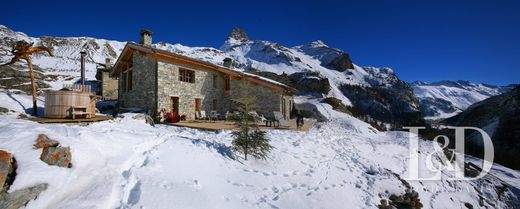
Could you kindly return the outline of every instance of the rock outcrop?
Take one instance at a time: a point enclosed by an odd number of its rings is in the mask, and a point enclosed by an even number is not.
[[[290,77],[294,83],[294,87],[300,92],[307,93],[313,93],[328,94],[331,89],[329,80],[326,78],[320,77],[320,75],[316,73],[295,73],[290,75]]]
[[[39,134],[37,140],[36,139],[36,144],[33,145],[36,149],[48,147],[57,147],[59,144],[59,142],[55,140],[50,139],[44,134]]]
[[[31,187],[19,190],[9,193],[4,193],[0,194],[0,209],[18,209],[25,206],[28,202],[37,198],[40,193],[44,191],[48,188],[48,184],[44,183]]]
[[[44,147],[42,153],[40,157],[40,159],[50,165],[55,165],[61,167],[65,167],[69,168],[72,166],[71,161],[71,155],[70,148],[68,147]]]
[[[16,176],[16,172],[17,164],[14,158],[11,153],[1,150],[0,151],[0,209],[17,209],[22,207],[26,205],[29,201],[34,199],[43,191],[47,189],[48,185],[44,183],[28,188],[23,189],[8,193],[7,191],[14,181]]]
[[[23,70],[27,67],[20,65],[14,65],[4,66],[0,65],[0,88],[9,89],[15,89],[20,90],[30,95],[31,90],[31,86],[30,75],[29,71]],[[50,86],[43,81],[52,81],[53,79],[51,76],[43,74],[41,69],[37,66],[33,66],[35,70],[36,85],[39,92],[46,88],[50,88]]]
[[[16,173],[16,169],[17,165],[15,160],[12,155],[8,152],[1,150],[0,151],[0,193],[2,193],[7,191],[14,180]]]
[[[59,142],[55,140],[49,139],[49,137],[44,134],[39,134],[35,144],[33,145],[35,149],[43,148],[42,152],[40,156],[40,159],[49,165],[55,165],[61,167],[65,167],[69,168],[72,166],[71,161],[71,153],[69,147],[60,147]]]
[[[230,38],[240,41],[247,41],[249,40],[247,35],[245,31],[239,28],[233,28],[231,32],[228,37],[228,39],[232,39]]]

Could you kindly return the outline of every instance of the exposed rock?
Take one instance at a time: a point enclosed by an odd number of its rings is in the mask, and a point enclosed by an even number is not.
[[[345,113],[351,114],[347,107],[338,99],[334,97],[327,97],[320,102],[325,103],[326,103],[332,106],[334,110],[336,110]]]
[[[0,88],[11,89],[17,89],[22,91],[30,95],[31,89],[31,84],[30,75],[29,71],[24,69],[28,68],[21,65],[14,65],[4,66],[0,66]],[[34,70],[37,89],[41,92],[42,89],[47,88],[51,87],[43,81],[45,80],[50,80],[54,79],[42,73],[42,69],[36,66],[33,66]]]
[[[42,153],[40,157],[40,159],[50,165],[55,165],[57,166],[70,168],[72,166],[71,161],[71,155],[70,148],[68,147],[44,147]]]
[[[0,107],[0,114],[4,114],[10,111],[9,110],[9,109],[2,107]]]
[[[233,28],[231,33],[229,34],[228,38],[230,38],[241,41],[247,41],[249,40],[247,35],[245,31],[239,28]]]
[[[37,198],[40,193],[48,188],[48,184],[47,183],[43,183],[32,187],[19,190],[9,193],[5,193],[0,194],[0,209],[18,209],[27,205],[28,202]]]
[[[407,188],[404,194],[400,195],[398,195],[392,194],[389,198],[391,202],[391,204],[397,207],[402,208],[419,209],[423,207],[423,204],[420,202],[419,195],[417,192],[410,188]]]
[[[0,151],[0,193],[7,191],[9,187],[12,183],[13,182],[16,175],[16,169],[17,165],[15,160],[11,154],[5,151],[1,150]]]
[[[336,70],[342,72],[346,71],[348,69],[353,69],[354,67],[352,62],[348,54],[343,52],[343,53],[331,61],[332,62],[327,63],[325,67]]]
[[[380,199],[380,205],[378,205],[378,209],[396,209],[396,207],[392,205],[389,205],[387,200],[386,199],[382,199],[381,201]]]
[[[354,85],[343,85],[339,87],[342,93],[350,99],[356,109],[376,120],[385,123],[390,124],[394,129],[398,129],[403,126],[412,125],[424,125],[425,122],[419,109],[419,103],[410,86],[401,81],[390,87],[374,87]]]
[[[37,149],[39,148],[52,147],[57,147],[59,144],[59,142],[55,140],[50,139],[44,134],[39,134],[37,140],[36,139],[36,144],[32,145]]]
[[[320,74],[312,73],[295,73],[290,75],[290,78],[293,79],[294,87],[299,90],[297,91],[308,93],[316,92],[315,93],[327,94],[330,90],[330,83],[328,79],[329,78],[322,78],[318,75]]]

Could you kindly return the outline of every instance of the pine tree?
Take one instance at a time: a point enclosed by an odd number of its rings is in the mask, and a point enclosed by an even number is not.
[[[247,160],[248,155],[249,155],[257,159],[265,159],[272,148],[272,147],[269,143],[269,139],[265,136],[265,131],[260,130],[257,123],[260,119],[256,115],[251,113],[255,111],[256,105],[256,98],[250,94],[248,85],[246,81],[239,84],[238,93],[238,97],[232,100],[239,110],[234,116],[233,119],[239,130],[231,132],[234,138],[232,145],[232,149],[239,153],[244,154],[244,159]]]

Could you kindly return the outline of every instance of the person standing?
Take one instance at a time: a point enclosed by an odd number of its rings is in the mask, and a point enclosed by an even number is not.
[[[303,115],[300,110],[298,110],[296,115],[296,119],[297,129],[299,130],[303,127],[304,123],[304,119]]]

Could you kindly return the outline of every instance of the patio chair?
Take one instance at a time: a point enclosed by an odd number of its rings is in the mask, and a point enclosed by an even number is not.
[[[228,111],[226,111],[224,120],[229,121],[231,120],[231,113]]]
[[[278,126],[282,128],[290,128],[290,122],[284,118],[283,114],[280,112],[275,111],[273,112],[275,120],[276,121],[278,122]]]
[[[219,120],[218,119],[219,113],[218,115],[217,111],[214,110],[210,112],[210,120],[215,121]]]
[[[207,116],[205,111],[200,111],[200,115],[202,120],[208,120],[209,118]]]
[[[195,119],[198,120],[202,120],[202,118],[199,111],[195,111]]]

